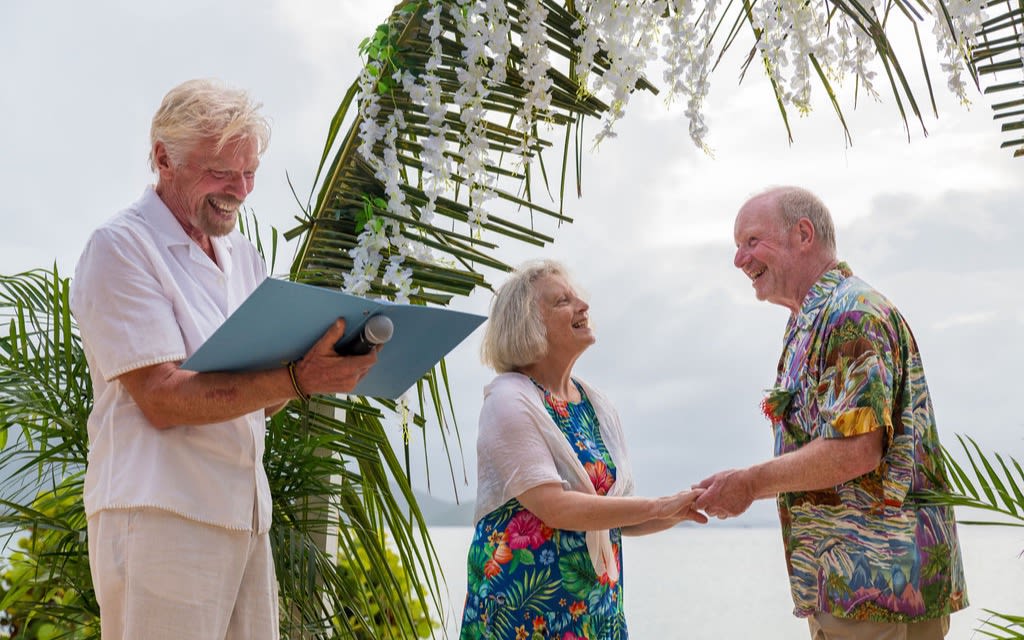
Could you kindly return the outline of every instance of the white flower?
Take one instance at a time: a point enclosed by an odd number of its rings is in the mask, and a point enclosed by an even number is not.
[[[667,4],[666,33],[662,40],[662,58],[666,64],[664,79],[669,85],[670,96],[676,94],[683,96],[687,102],[685,114],[689,120],[689,132],[692,140],[699,148],[711,153],[705,139],[708,129],[703,117],[702,106],[710,86],[709,78],[714,51],[710,36],[715,25],[718,0],[708,0],[699,19],[695,14],[696,6],[691,0],[675,0]]]
[[[550,68],[549,53],[546,43],[546,31],[544,23],[549,13],[540,0],[525,0],[522,17],[526,20],[521,46],[525,59],[522,66],[523,87],[527,92],[522,105],[516,114],[516,127],[522,136],[521,141],[515,150],[520,164],[526,164],[534,146],[537,141],[534,132],[538,115],[544,116],[550,108],[551,100],[550,90],[553,83],[547,72]]]
[[[945,4],[949,15],[949,24],[944,18],[942,6],[938,0],[934,0],[933,11],[935,18],[933,29],[938,51],[943,58],[942,69],[946,72],[948,89],[964,103],[969,103],[966,92],[967,88],[962,77],[966,59],[976,43],[974,37],[981,25],[983,4],[980,0],[947,0]]]

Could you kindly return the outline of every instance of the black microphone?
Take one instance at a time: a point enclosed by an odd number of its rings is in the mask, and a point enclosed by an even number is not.
[[[343,337],[333,347],[336,353],[343,356],[362,355],[369,353],[374,346],[386,343],[390,340],[393,334],[393,323],[387,316],[378,314],[370,317],[363,326],[362,330],[348,337]]]

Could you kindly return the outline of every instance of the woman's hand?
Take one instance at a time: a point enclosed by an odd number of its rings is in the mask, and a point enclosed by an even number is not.
[[[659,514],[659,519],[670,521],[673,525],[687,520],[705,524],[708,520],[706,515],[697,510],[695,503],[697,499],[705,490],[699,488],[681,491],[673,495],[661,498],[661,510]]]
[[[708,522],[707,516],[696,509],[695,504],[698,497],[703,493],[703,489],[692,489],[655,499],[657,506],[655,517],[632,526],[622,528],[622,534],[634,536],[646,535],[662,531],[671,528],[684,521],[691,521],[703,524]]]

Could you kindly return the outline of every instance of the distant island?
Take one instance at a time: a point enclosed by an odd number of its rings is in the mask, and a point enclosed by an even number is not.
[[[462,500],[458,503],[435,497],[426,492],[414,487],[412,491],[428,526],[461,526],[472,527],[474,523],[473,519],[475,504],[474,500]],[[402,494],[394,487],[394,493],[397,500],[405,507]]]

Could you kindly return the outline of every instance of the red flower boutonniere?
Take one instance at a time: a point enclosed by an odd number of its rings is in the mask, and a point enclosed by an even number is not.
[[[763,413],[767,419],[773,423],[780,422],[784,416],[795,394],[795,391],[778,387],[766,391],[766,395],[761,402],[760,406]]]

